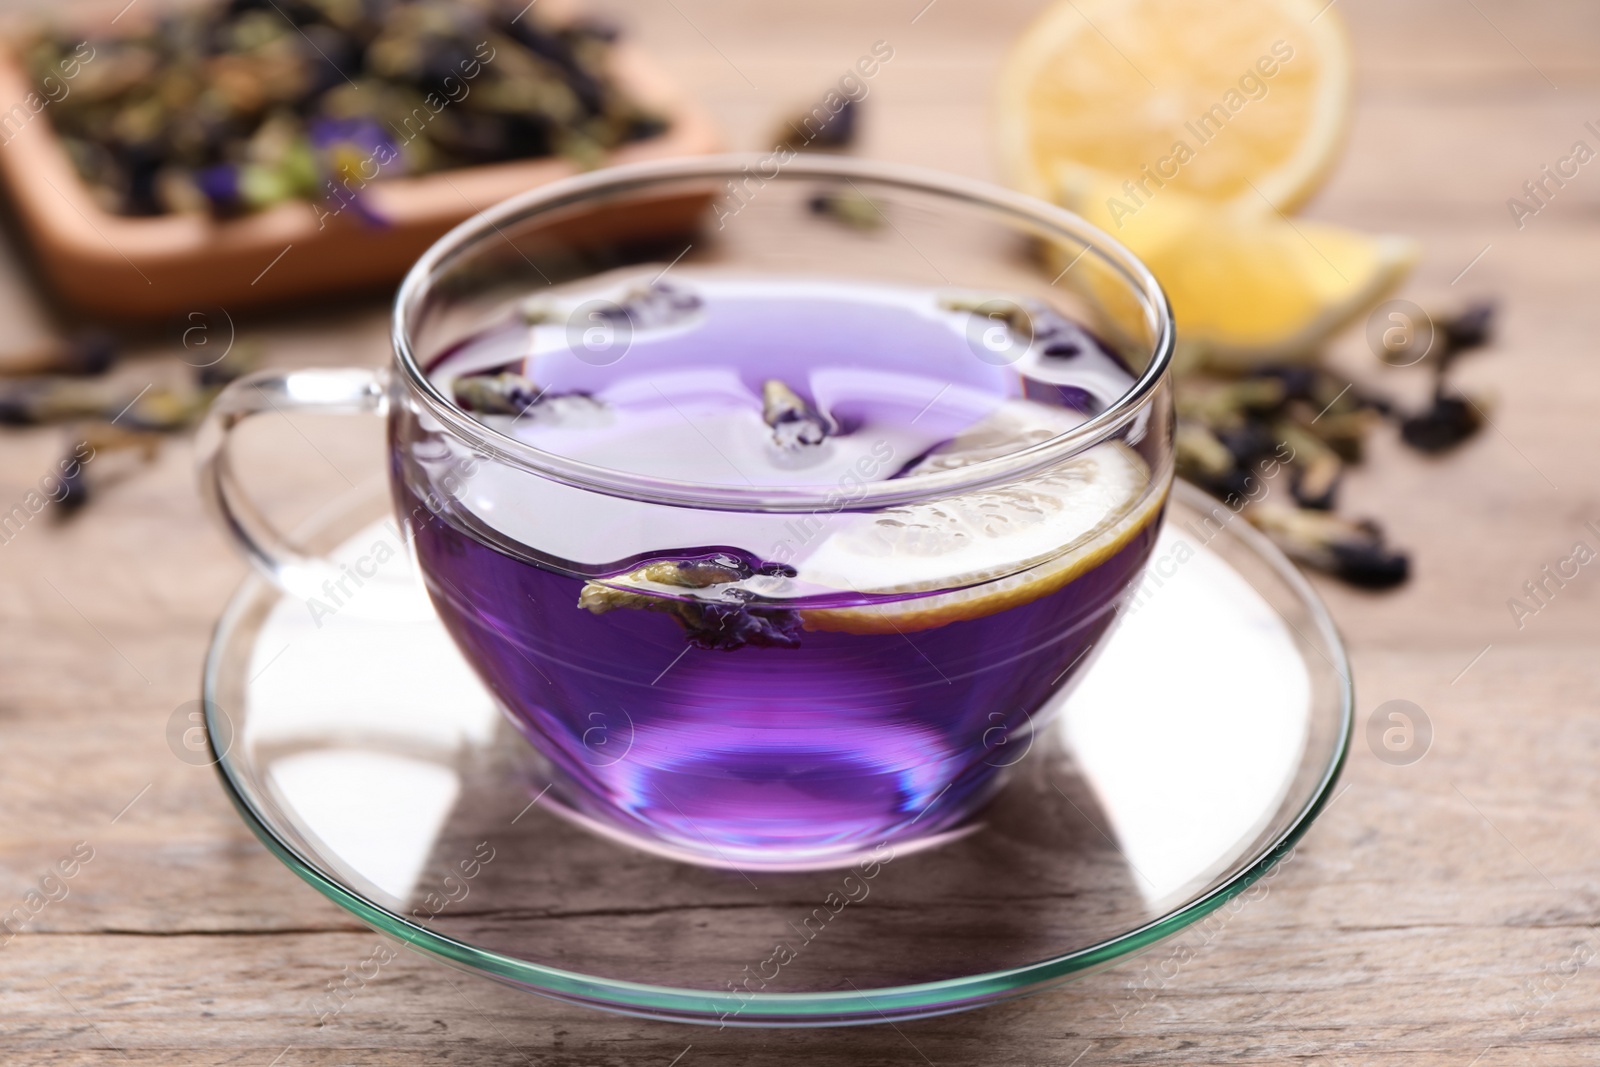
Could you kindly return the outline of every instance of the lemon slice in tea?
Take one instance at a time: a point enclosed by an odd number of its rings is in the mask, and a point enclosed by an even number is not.
[[[1165,500],[1164,479],[1158,487],[1142,457],[1120,442],[1109,442],[1089,449],[1028,478],[933,501],[896,506],[877,513],[837,516],[837,525],[810,554],[796,562],[803,583],[875,595],[912,594],[880,604],[801,610],[806,629],[863,633],[911,632],[993,614],[1055,591],[1109,559],[1155,521]],[[1012,400],[923,459],[909,475],[958,468],[1010,453],[1051,438],[1082,421],[1079,414],[1028,400]]]

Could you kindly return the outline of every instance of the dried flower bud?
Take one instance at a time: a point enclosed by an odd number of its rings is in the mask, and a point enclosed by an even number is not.
[[[1457,314],[1437,320],[1436,325],[1445,341],[1447,354],[1453,355],[1486,345],[1492,336],[1496,306],[1490,301],[1480,301],[1470,305]]]
[[[1198,421],[1214,430],[1226,430],[1238,427],[1251,415],[1271,411],[1283,403],[1288,393],[1285,382],[1278,378],[1262,377],[1223,382],[1209,379],[1186,379],[1178,394],[1177,405],[1178,415]]]
[[[471,375],[456,378],[452,385],[452,394],[456,404],[465,410],[480,415],[520,415],[540,399],[543,394],[532,380],[511,372],[502,372],[497,374]]]
[[[1431,406],[1422,413],[1404,418],[1401,423],[1401,435],[1403,440],[1414,449],[1428,453],[1439,453],[1455,447],[1475,435],[1483,426],[1483,419],[1476,404],[1464,396],[1451,394],[1441,390],[1436,394]]]
[[[1183,477],[1209,484],[1235,468],[1234,455],[1205,426],[1193,421],[1180,420],[1177,425],[1174,443],[1178,470]]]
[[[812,196],[807,205],[812,213],[830,218],[856,230],[870,232],[880,229],[885,223],[885,218],[881,209],[872,199],[852,188],[821,193]]]
[[[1031,309],[1009,297],[998,295],[961,294],[940,297],[937,304],[943,311],[964,312],[1002,323],[1011,334],[1023,341],[1030,342],[1036,337],[1053,335],[1054,330],[1048,333],[1037,328],[1036,313],[1042,309]]]
[[[780,448],[789,451],[821,444],[829,434],[826,422],[802,397],[781,380],[769,379],[763,383],[763,420],[773,431],[773,439]]]
[[[798,612],[785,608],[747,606],[752,591],[737,585],[757,575],[768,576],[792,571],[725,554],[710,558],[656,561],[625,574],[601,581],[588,581],[580,593],[578,607],[597,615],[624,608],[670,614],[681,623],[691,644],[699,648],[728,651],[746,646],[798,648],[803,625]],[[684,594],[719,588],[714,599]]]
[[[1330,451],[1321,454],[1297,469],[1293,490],[1296,499],[1302,507],[1315,510],[1328,511],[1334,508],[1338,489],[1344,466],[1337,456]]]
[[[218,389],[251,372],[259,365],[263,354],[263,347],[257,342],[238,342],[216,363],[196,368],[196,383],[203,389]]]
[[[1354,585],[1370,588],[1387,588],[1404,582],[1409,575],[1409,559],[1406,554],[1389,548],[1379,527],[1369,520],[1356,522],[1324,512],[1264,503],[1245,510],[1246,519],[1265,533],[1290,557],[1306,565],[1328,572]]]
[[[96,376],[108,370],[118,357],[118,347],[114,337],[101,331],[90,330],[78,333],[63,341],[52,341],[27,349],[0,356],[0,374],[13,375],[54,374],[80,376]]]
[[[857,131],[858,107],[856,100],[846,98],[837,112],[827,113],[825,106],[799,113],[786,120],[776,131],[773,139],[776,148],[797,151],[808,149],[841,150],[849,148],[855,141]]]

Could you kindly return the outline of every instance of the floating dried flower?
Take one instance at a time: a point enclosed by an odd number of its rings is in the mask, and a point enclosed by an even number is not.
[[[542,394],[535,382],[521,375],[510,372],[464,376],[455,379],[452,386],[454,401],[465,410],[482,415],[520,415],[539,400]]]
[[[763,420],[773,431],[773,439],[780,448],[790,451],[821,444],[828,435],[827,423],[801,396],[781,380],[771,379],[763,382]]]

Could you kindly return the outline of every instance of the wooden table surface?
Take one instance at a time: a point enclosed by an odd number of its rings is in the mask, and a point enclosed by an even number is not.
[[[210,772],[175,760],[165,736],[173,709],[194,698],[210,626],[244,569],[199,510],[186,440],[169,443],[156,465],[109,487],[83,516],[59,526],[42,514],[0,551],[0,912],[9,910],[76,846],[94,857],[0,954],[0,1060],[8,1064],[592,1064],[827,1063],[1053,1065],[1236,1063],[1567,1065],[1600,1059],[1600,871],[1593,828],[1600,791],[1600,567],[1588,566],[1519,629],[1506,603],[1600,521],[1600,368],[1592,341],[1600,328],[1600,173],[1585,169],[1519,232],[1505,202],[1600,120],[1600,7],[1574,0],[1339,0],[1359,58],[1357,109],[1345,159],[1309,212],[1322,219],[1418,236],[1426,253],[1405,294],[1435,308],[1490,294],[1504,307],[1502,342],[1462,367],[1461,384],[1494,396],[1493,428],[1450,457],[1428,461],[1381,439],[1373,462],[1348,485],[1349,510],[1377,515],[1415,555],[1415,578],[1399,592],[1366,596],[1319,581],[1353,649],[1359,695],[1358,734],[1340,796],[1266,895],[1208,939],[1192,939],[1193,958],[1134,1015],[1141,960],[1020,1003],[932,1021],[834,1031],[723,1032],[580,1011],[475,980],[453,986],[442,967],[404,953],[329,1026],[317,1028],[307,1001],[368,950],[373,936],[274,861],[237,819]],[[639,0],[618,13],[723,120],[733,147],[760,147],[779,112],[812,99],[880,38],[896,49],[865,105],[865,154],[990,176],[987,99],[1005,45],[1037,8],[1038,0],[729,3],[724,0]],[[259,444],[256,469],[264,498],[289,522],[379,468],[374,429],[308,420]],[[251,324],[278,364],[380,363],[387,357],[383,306],[368,304]],[[1380,762],[1362,739],[1367,716],[1391,698],[1417,702],[1433,723],[1432,749],[1410,766]],[[0,342],[20,345],[52,324],[13,238],[0,262]],[[0,506],[21,499],[59,455],[58,431],[0,435]],[[1339,345],[1340,365],[1404,395],[1424,387],[1419,372],[1383,369],[1354,336]],[[122,369],[135,388],[172,364],[168,348]]]

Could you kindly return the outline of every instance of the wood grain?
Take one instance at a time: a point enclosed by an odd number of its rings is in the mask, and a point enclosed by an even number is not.
[[[1600,576],[1586,571],[1519,631],[1505,602],[1600,515],[1597,335],[1600,331],[1600,173],[1586,171],[1519,232],[1504,202],[1600,117],[1600,9],[1577,0],[1340,0],[1359,58],[1358,108],[1346,159],[1309,211],[1321,219],[1418,236],[1427,253],[1406,295],[1438,307],[1493,294],[1505,309],[1501,344],[1462,367],[1463,384],[1495,395],[1494,428],[1453,456],[1430,462],[1385,441],[1349,487],[1351,508],[1380,516],[1416,557],[1416,578],[1400,592],[1375,597],[1320,583],[1355,652],[1361,719],[1393,697],[1417,701],[1431,716],[1436,738],[1421,763],[1389,767],[1357,741],[1340,796],[1266,896],[1201,944],[1171,980],[1155,979],[1165,950],[1043,996],[959,1017],[846,1031],[722,1032],[584,1012],[502,989],[403,954],[330,1025],[317,1029],[309,997],[369,952],[375,938],[312,892],[253,842],[207,771],[179,764],[163,741],[171,710],[193,697],[209,626],[242,569],[199,513],[184,443],[171,444],[156,467],[111,489],[80,520],[56,527],[42,514],[0,553],[0,911],[80,839],[97,849],[67,896],[0,952],[0,1058],[9,1064],[478,1065],[818,1064],[1157,1065],[1228,1063],[1497,1067],[1591,1063],[1600,1055],[1600,971],[1582,960],[1600,953],[1600,869],[1593,812],[1600,806]],[[649,0],[620,11],[674,75],[712,109],[736,147],[761,147],[779,111],[809,102],[879,38],[897,51],[873,85],[864,116],[868,155],[990,176],[987,97],[1006,43],[1040,5],[1034,0],[940,0],[911,23],[925,1],[733,4],[723,0]],[[378,467],[378,440],[364,428],[309,422],[265,427],[255,460],[265,499],[290,520]],[[258,326],[278,363],[378,363],[387,356],[381,305]],[[60,451],[55,432],[0,437],[0,502],[20,498]],[[37,335],[25,272],[10,262],[0,274],[7,343]],[[1380,368],[1355,336],[1339,345],[1340,364],[1401,394],[1423,388],[1421,376]],[[135,391],[153,372],[138,362],[123,370]]]

